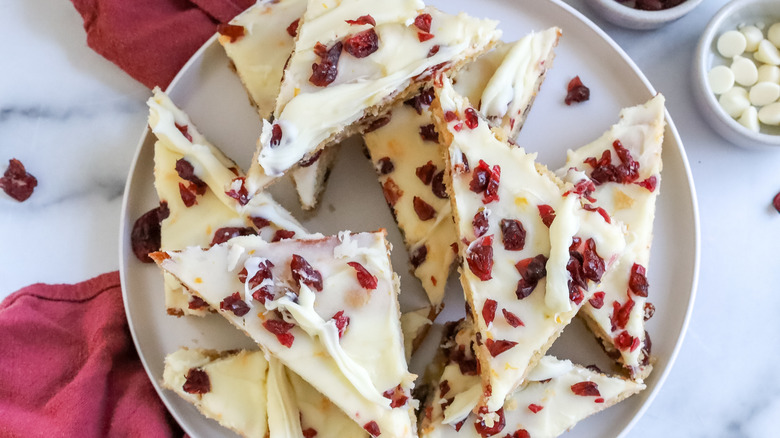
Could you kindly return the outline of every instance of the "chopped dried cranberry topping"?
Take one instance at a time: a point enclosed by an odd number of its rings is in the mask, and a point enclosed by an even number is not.
[[[420,127],[419,132],[420,135],[423,140],[433,142],[438,142],[438,133],[435,128],[435,124],[429,124]]]
[[[448,380],[443,380],[439,385],[439,396],[442,397],[446,395],[450,390],[451,389]]]
[[[287,33],[292,37],[294,38],[297,36],[297,32],[299,25],[300,19],[297,19],[290,23],[290,24],[286,29]]]
[[[599,397],[600,394],[597,383],[589,381],[585,381],[574,384],[570,387],[572,391],[575,395],[582,396],[592,396]]]
[[[451,351],[449,355],[449,361],[458,364],[461,374],[466,375],[479,375],[479,365],[477,360],[473,356],[469,358],[465,353],[465,347],[461,345]]]
[[[500,223],[504,248],[508,251],[518,251],[523,249],[525,244],[526,232],[521,222],[517,220],[502,219]]]
[[[183,158],[176,161],[175,169],[180,178],[190,182],[195,186],[195,192],[199,195],[205,194],[208,185],[194,174],[194,167],[190,162]]]
[[[612,182],[626,184],[635,182],[639,177],[639,163],[634,160],[630,152],[622,144],[618,139],[613,142],[613,147],[621,163],[617,165],[612,164],[611,154],[609,150],[605,150],[602,154],[601,158],[597,161],[594,156],[586,159],[586,162],[594,168],[591,174],[591,179],[598,185],[608,182]]]
[[[343,42],[337,42],[330,49],[318,42],[314,48],[315,53],[320,59],[320,63],[316,63],[312,64],[312,74],[308,80],[316,86],[325,87],[334,81],[338,72],[338,63],[343,46]]]
[[[260,288],[252,293],[252,298],[257,301],[264,305],[265,305],[267,301],[273,301],[275,297],[273,292],[271,290],[272,286],[267,285]]]
[[[549,228],[555,218],[555,211],[551,206],[544,204],[538,205],[538,209],[543,223]]]
[[[275,232],[273,237],[271,241],[274,242],[278,242],[285,239],[290,239],[294,237],[296,232],[288,230],[280,229]]]
[[[528,407],[529,410],[534,413],[537,413],[543,409],[543,406],[542,406],[535,404],[529,404]]]
[[[513,434],[509,435],[508,435],[504,438],[531,438],[530,434],[527,430],[523,429],[517,429]]]
[[[212,240],[210,246],[212,246],[224,243],[234,237],[243,236],[256,235],[255,229],[250,227],[224,227],[217,230],[216,231]]]
[[[339,339],[341,339],[346,329],[350,322],[350,318],[344,315],[344,311],[343,310],[336,313],[331,319],[333,319],[335,323],[339,335]]]
[[[415,109],[417,113],[421,115],[424,108],[430,106],[433,101],[435,96],[433,88],[423,88],[419,94],[408,100],[404,101],[404,104],[411,106]]]
[[[420,180],[426,185],[430,184],[432,182],[434,174],[437,170],[437,166],[433,164],[433,161],[428,161],[425,165],[421,166],[416,169],[415,173]]]
[[[472,223],[475,239],[481,237],[486,234],[489,228],[488,215],[486,210],[481,210],[476,213],[473,219]]]
[[[495,357],[499,355],[517,345],[517,342],[505,340],[498,340],[488,339],[484,342],[487,348],[492,357]]]
[[[397,408],[405,405],[409,397],[405,394],[403,389],[400,384],[395,387],[388,390],[383,393],[383,396],[391,400],[390,408]]]
[[[207,373],[203,370],[199,368],[192,368],[188,370],[185,378],[185,382],[181,388],[186,392],[192,394],[205,394],[210,392],[210,379]]]
[[[642,187],[646,189],[650,192],[654,192],[657,187],[657,177],[655,176],[651,176],[646,179],[642,181],[635,183]]]
[[[356,270],[356,275],[359,283],[363,288],[367,289],[372,290],[376,289],[378,284],[378,280],[376,276],[372,275],[363,265],[357,262],[348,262],[347,264]]]
[[[272,148],[278,147],[280,145],[283,134],[283,131],[281,125],[277,123],[272,125],[272,133],[269,145]]]
[[[193,206],[197,204],[197,195],[195,191],[196,189],[193,183],[186,187],[181,181],[178,185],[181,199],[184,205],[188,208]]]
[[[313,268],[304,258],[299,255],[295,254],[292,257],[290,264],[291,272],[293,278],[295,282],[305,284],[313,288],[318,291],[322,291],[323,287],[323,282],[321,273]]]
[[[188,303],[188,308],[192,310],[196,310],[201,309],[208,307],[208,303],[206,302],[201,298],[193,295]]]
[[[614,343],[617,348],[621,350],[628,350],[632,352],[638,347],[639,343],[639,338],[632,337],[627,331],[623,331],[614,338]]]
[[[305,438],[313,438],[317,436],[318,432],[313,428],[308,428],[303,430],[302,429],[302,433],[304,437]]]
[[[597,213],[604,219],[606,223],[611,224],[611,219],[609,215],[606,211],[606,210],[601,207],[596,207],[591,204],[586,204],[582,206],[584,210]]]
[[[583,277],[592,281],[596,282],[600,281],[605,269],[605,264],[603,259],[598,255],[595,242],[591,237],[585,243],[585,247],[582,253],[583,260],[582,263],[582,271]]]
[[[479,122],[479,118],[477,112],[472,108],[470,107],[465,110],[465,122],[466,126],[470,129],[474,129],[478,126]]]
[[[637,296],[646,297],[648,296],[648,281],[646,277],[646,271],[644,267],[636,263],[634,263],[631,269],[631,271],[628,285],[630,290]]]
[[[345,20],[348,24],[353,25],[362,25],[369,24],[373,26],[376,26],[376,22],[374,18],[370,15],[364,15],[359,17],[355,20]]]
[[[379,38],[374,28],[371,28],[353,35],[347,38],[344,43],[344,50],[356,58],[365,58],[378,50]]]
[[[514,328],[516,328],[519,326],[524,326],[524,324],[520,318],[518,316],[511,312],[505,309],[502,309],[502,312],[505,319],[508,324]]]
[[[494,413],[498,416],[498,420],[493,422],[492,426],[487,426],[483,416],[488,413],[480,413],[480,415],[475,421],[474,425],[477,432],[483,437],[489,437],[495,435],[499,433],[504,429],[505,425],[505,419],[503,407]]]
[[[434,208],[429,204],[427,202],[416,196],[413,199],[413,203],[414,209],[418,217],[421,221],[425,221],[430,220],[436,217],[436,212]]]
[[[440,45],[437,44],[430,48],[429,52],[427,55],[428,59],[429,58],[436,55],[439,51],[440,49]]]
[[[132,250],[137,259],[144,263],[152,263],[154,262],[147,254],[160,250],[161,242],[161,229],[160,225],[163,220],[168,217],[169,211],[167,204],[163,201],[160,206],[150,210],[137,219],[134,224],[131,233],[131,244]]]
[[[647,366],[650,362],[652,347],[652,342],[646,330],[644,333],[645,337],[642,350],[641,351],[642,355],[641,364]]]
[[[414,21],[414,25],[419,29],[424,32],[430,32],[432,20],[432,16],[428,13],[424,13],[417,16]]]
[[[588,301],[591,306],[596,309],[601,309],[603,306],[604,302],[605,292],[601,291],[597,292],[596,291]]]
[[[570,105],[575,102],[577,103],[589,100],[590,94],[589,88],[584,85],[579,77],[580,76],[576,76],[568,83],[567,90],[567,95],[565,99],[565,104]]]
[[[279,319],[268,319],[262,323],[264,328],[276,336],[277,340],[283,345],[288,348],[290,348],[294,341],[294,335],[288,332],[296,325]]]
[[[446,111],[444,115],[446,123],[447,122],[451,122],[457,119],[458,119],[458,117],[456,113],[452,111]]]
[[[546,270],[547,257],[542,254],[540,254],[532,258],[527,258],[519,261],[515,266],[522,277],[518,284],[516,292],[518,299],[523,299],[530,295],[536,287],[539,280],[545,277],[547,273]]]
[[[424,42],[434,38],[434,35],[429,33],[419,32],[418,33],[418,38],[420,42]]]
[[[241,298],[239,292],[236,292],[223,299],[220,303],[220,309],[226,311],[231,311],[235,316],[240,317],[244,316],[248,313],[250,309],[248,305]]]
[[[301,167],[309,167],[315,163],[321,156],[323,152],[324,149],[320,149],[315,152],[316,153],[311,154],[308,158],[304,158],[299,161],[298,164]]]
[[[174,123],[176,128],[177,128],[184,137],[190,142],[194,141],[193,140],[192,136],[190,135],[188,131],[189,127],[186,125],[179,125],[178,123]]]
[[[250,290],[257,288],[264,280],[271,279],[273,275],[272,270],[274,266],[270,260],[259,260],[257,271],[249,281],[247,282],[248,273],[246,267],[239,273],[238,277],[241,282],[245,282]]]
[[[644,321],[651,319],[655,312],[655,307],[652,303],[648,302],[646,302],[644,306]]]
[[[458,432],[459,432],[462,427],[468,419],[468,416],[462,420],[454,424],[453,426],[457,433]]]
[[[492,246],[493,240],[493,235],[482,237],[480,242],[468,249],[467,258],[467,262],[471,272],[481,280],[486,281],[492,279],[493,255],[493,250]]]
[[[474,192],[483,194],[483,203],[487,204],[491,202],[499,200],[498,189],[501,171],[499,165],[494,165],[491,170],[489,165],[480,159],[478,166],[474,169],[469,186],[470,190]]]
[[[218,33],[225,36],[229,37],[231,43],[234,43],[240,39],[245,36],[245,28],[242,26],[230,24],[220,24],[217,28]]]
[[[377,169],[380,175],[385,175],[390,173],[394,171],[394,165],[392,161],[389,157],[383,157],[378,160],[377,165]]]
[[[395,206],[398,200],[404,193],[397,185],[392,178],[388,178],[383,185],[383,193],[387,203],[391,206]]]
[[[618,301],[613,301],[613,312],[610,318],[612,331],[619,329],[624,329],[626,326],[630,317],[631,312],[635,304],[635,302],[629,297],[627,302],[622,305]]]
[[[391,115],[389,112],[385,117],[381,117],[374,120],[369,123],[364,129],[364,133],[369,133],[377,130],[381,128],[389,123],[391,119]]]
[[[372,420],[364,425],[363,426],[364,430],[366,430],[373,437],[378,437],[381,433],[380,429],[378,425],[375,421]]]
[[[249,201],[249,196],[248,191],[245,185],[245,178],[241,177],[233,179],[231,182],[230,189],[226,192],[225,192],[227,196],[232,198],[236,200],[241,206],[246,205]]]
[[[433,177],[432,184],[432,190],[435,196],[441,199],[446,199],[449,197],[446,190],[446,186],[444,182],[444,171],[442,170]]]
[[[486,326],[489,326],[493,322],[497,308],[497,302],[492,299],[487,299],[484,304],[482,310],[482,315]]]
[[[256,228],[261,229],[265,227],[270,226],[271,222],[266,219],[261,217],[250,217],[250,219],[253,224]]]
[[[576,194],[586,199],[590,202],[596,202],[596,199],[592,197],[592,193],[595,191],[596,187],[594,182],[588,178],[584,178],[576,183],[573,189],[566,192],[563,196],[567,196],[571,193]]]
[[[410,256],[410,261],[414,269],[418,268],[422,263],[424,263],[427,257],[428,250],[427,245],[422,245],[415,249]]]

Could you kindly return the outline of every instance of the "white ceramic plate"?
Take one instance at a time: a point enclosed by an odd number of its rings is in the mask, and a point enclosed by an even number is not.
[[[529,151],[539,151],[539,160],[553,170],[564,163],[566,151],[590,142],[617,121],[620,108],[645,102],[655,93],[649,83],[622,51],[605,34],[577,12],[557,0],[437,0],[430,3],[452,13],[464,11],[476,16],[500,19],[505,41],[514,41],[529,32],[557,25],[564,31],[554,64],[517,141]],[[650,298],[658,311],[648,325],[657,362],[646,391],[585,421],[566,434],[570,437],[614,437],[626,434],[660,388],[675,357],[685,331],[693,301],[698,271],[699,237],[697,209],[691,175],[678,134],[669,118],[663,155],[663,181],[658,204],[650,271]],[[153,187],[153,137],[145,130],[127,182],[120,233],[120,268],[127,317],[139,355],[160,396],[187,433],[196,438],[229,434],[170,391],[160,389],[164,356],[183,346],[222,349],[254,347],[251,341],[216,315],[205,318],[174,318],[165,313],[161,274],[155,266],[138,263],[130,249],[129,235],[135,219],[159,203]],[[317,215],[302,214],[290,185],[285,181],[271,188],[277,198],[311,230],[333,235],[340,230],[365,231],[385,227],[394,246],[393,263],[402,278],[402,307],[409,311],[426,303],[420,283],[407,271],[407,254],[371,166],[364,156],[357,140],[343,148]],[[261,126],[236,76],[228,69],[228,60],[214,38],[189,61],[168,90],[173,100],[189,114],[202,132],[246,169],[251,158]],[[595,363],[608,369],[610,363],[583,324],[574,323],[554,345],[552,353],[585,365]],[[570,107],[563,104],[568,81],[577,74],[591,90],[591,101]],[[449,283],[447,307],[438,320],[456,319],[463,316],[462,294],[455,274]],[[412,363],[412,371],[420,373],[430,359],[440,333],[434,329]]]

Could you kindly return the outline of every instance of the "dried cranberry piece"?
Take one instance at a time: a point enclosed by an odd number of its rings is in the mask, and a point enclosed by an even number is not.
[[[437,45],[432,46],[427,55],[428,58],[435,56],[439,51],[440,49],[440,45],[437,44]]]
[[[492,299],[487,299],[484,304],[482,310],[482,315],[486,326],[489,326],[493,322],[497,308],[497,302]]]
[[[193,295],[188,303],[188,308],[192,310],[196,310],[201,309],[208,307],[208,303],[206,302],[201,298]]]
[[[343,310],[336,313],[331,319],[333,319],[335,323],[339,335],[339,339],[341,339],[346,329],[350,322],[350,318],[344,315],[344,311]]]
[[[413,251],[410,257],[410,261],[414,269],[418,268],[425,261],[427,257],[428,250],[427,245],[422,245]]]
[[[420,42],[424,42],[434,38],[434,35],[429,33],[419,32],[418,33],[418,39]]]
[[[274,264],[268,259],[258,261],[258,267],[257,271],[249,281],[247,282],[247,271],[245,267],[239,274],[239,280],[247,283],[248,288],[251,290],[259,286],[264,280],[271,279],[273,275],[272,270]]]
[[[591,204],[585,204],[583,207],[584,210],[597,213],[604,219],[606,223],[611,224],[611,219],[609,215],[606,211],[606,210],[601,207],[596,207]]]
[[[389,113],[384,117],[378,118],[370,122],[365,128],[363,133],[369,133],[377,130],[381,128],[389,123],[391,119],[391,114]]]
[[[359,283],[363,288],[367,289],[372,290],[376,289],[378,285],[378,281],[377,277],[373,275],[361,264],[357,262],[348,262],[347,264],[356,270],[356,275]]]
[[[646,302],[644,306],[644,321],[651,319],[655,312],[655,307],[652,303],[648,302]]]
[[[224,243],[234,237],[241,236],[257,235],[255,229],[248,227],[224,227],[217,230],[216,231],[210,245],[211,246]]]
[[[265,305],[267,301],[273,301],[275,297],[273,292],[271,290],[271,286],[265,286],[257,290],[252,293],[252,298],[257,301],[264,305]]]
[[[261,229],[271,225],[270,221],[264,218],[260,217],[250,217],[250,219],[253,224],[256,228]]]
[[[450,390],[451,389],[448,380],[443,380],[439,385],[439,396],[442,397],[446,395]]]
[[[567,95],[565,99],[565,104],[570,105],[575,102],[577,103],[589,100],[590,94],[589,88],[584,85],[579,77],[580,76],[576,76],[568,83],[567,90]]]
[[[622,164],[616,165],[612,164],[611,154],[609,150],[605,150],[599,160],[596,160],[594,156],[584,160],[595,169],[591,172],[591,179],[598,185],[608,182],[612,182],[624,184],[635,182],[639,177],[639,163],[633,159],[630,152],[622,144],[618,139],[613,142],[613,148]]]
[[[514,328],[516,328],[519,326],[524,326],[524,324],[520,318],[515,314],[505,309],[502,309],[502,312],[505,319],[508,324]]]
[[[299,25],[300,19],[297,19],[290,23],[290,24],[286,29],[287,33],[293,38],[297,37],[297,32]]]
[[[392,161],[389,157],[383,157],[378,160],[377,165],[377,169],[380,175],[386,175],[394,171],[394,165]]]
[[[404,104],[408,105],[413,107],[420,116],[424,108],[430,106],[433,101],[435,96],[433,88],[423,88],[419,94],[410,99],[404,101]],[[438,138],[434,141],[438,141]]]
[[[629,297],[628,301],[622,305],[618,301],[613,301],[613,312],[610,316],[611,326],[612,331],[619,329],[624,329],[627,324],[632,310],[635,304],[635,302]]]
[[[465,346],[461,345],[454,349],[450,352],[449,359],[450,362],[458,364],[461,374],[466,375],[475,375],[479,374],[479,369],[478,361],[473,357],[470,358],[465,355]]]
[[[313,428],[308,428],[303,430],[302,429],[302,433],[304,437],[305,438],[313,438],[317,436],[318,432]]]
[[[154,262],[147,254],[160,250],[161,242],[161,232],[160,223],[170,214],[166,203],[163,201],[160,206],[153,209],[144,214],[135,221],[131,233],[131,247],[134,254],[138,260],[144,263],[152,263]]]
[[[441,199],[448,199],[449,197],[447,193],[446,188],[444,181],[444,171],[442,170],[433,177],[432,184],[432,190],[435,196]]]
[[[475,239],[481,237],[486,234],[489,228],[488,215],[486,210],[481,210],[476,213],[473,219],[472,223]]]
[[[318,149],[315,153],[311,154],[308,158],[301,159],[297,164],[301,167],[309,167],[315,163],[321,156],[323,152],[323,149]]]
[[[492,279],[493,255],[493,250],[492,246],[493,238],[493,234],[482,238],[478,244],[468,249],[467,262],[471,272],[481,280],[486,281]]]
[[[773,199],[773,205],[776,210],[780,213],[780,193],[778,193]]]
[[[468,416],[462,420],[454,424],[453,426],[457,433],[458,432],[459,432],[462,427],[468,419]]]
[[[374,18],[370,15],[364,15],[359,17],[355,20],[345,20],[348,24],[353,25],[362,25],[369,24],[373,26],[376,26],[376,22]]]
[[[280,229],[275,232],[273,237],[271,241],[274,242],[278,242],[285,239],[290,239],[294,237],[295,236],[295,232],[293,231]]]
[[[547,257],[542,254],[540,254],[532,258],[527,258],[519,261],[515,266],[518,271],[523,278],[530,281],[537,282],[546,276],[546,269]]]
[[[269,145],[272,148],[278,147],[280,145],[283,134],[282,126],[277,123],[272,125],[272,133]]]
[[[378,437],[381,433],[380,429],[378,425],[375,421],[372,420],[364,425],[363,426],[364,430],[366,430],[373,437]]]
[[[498,189],[501,171],[499,165],[494,165],[491,170],[489,165],[482,160],[480,160],[478,165],[474,170],[469,186],[470,190],[476,193],[483,193],[483,198],[482,202],[485,204],[499,200]]]
[[[536,413],[537,413],[543,409],[543,406],[541,406],[533,403],[528,405],[528,408],[531,412]]]
[[[444,115],[446,123],[447,122],[451,122],[457,119],[458,119],[458,117],[456,113],[452,111],[446,111]]]
[[[188,370],[185,378],[185,382],[182,387],[183,391],[192,394],[205,394],[210,392],[210,379],[207,373],[203,370],[199,368],[192,368]]]
[[[323,282],[321,273],[313,268],[301,255],[294,254],[290,263],[291,273],[295,282],[305,284],[312,287],[318,291],[322,291],[323,287]]]
[[[180,158],[175,165],[175,169],[180,178],[190,182],[194,185],[196,194],[201,195],[205,194],[207,188],[207,184],[194,174],[194,167],[190,162],[183,158]]]
[[[230,24],[219,24],[217,28],[218,33],[219,33],[230,38],[230,42],[234,43],[240,39],[245,36],[245,28],[242,26]]]
[[[338,63],[343,46],[343,42],[337,42],[330,49],[318,42],[314,48],[315,53],[320,59],[320,63],[316,63],[312,64],[312,74],[308,80],[316,86],[325,87],[334,81],[338,72]]]
[[[485,344],[492,357],[495,357],[499,355],[517,345],[517,342],[505,340],[500,340],[486,339]]]
[[[242,317],[248,313],[250,309],[248,305],[241,298],[240,294],[236,292],[223,299],[220,303],[220,309],[226,311],[231,311],[234,315],[238,317]]]
[[[642,187],[646,189],[650,192],[654,192],[657,187],[657,177],[655,176],[651,176],[646,179],[642,181],[635,183]]]
[[[268,319],[262,323],[264,328],[276,336],[277,340],[283,345],[288,348],[290,348],[294,341],[294,335],[288,332],[296,325],[279,319]]]
[[[603,306],[604,302],[605,292],[601,291],[597,292],[595,292],[589,300],[589,304],[594,308],[597,309],[601,309]]]
[[[485,164],[484,168],[482,165],[485,161],[480,160],[480,165],[474,169],[471,180],[469,186],[470,190],[476,193],[482,193],[487,187],[490,175],[489,167]]]
[[[553,208],[548,205],[544,204],[542,205],[538,205],[538,209],[543,223],[549,228],[555,218],[555,212]]]
[[[419,132],[420,135],[423,140],[438,143],[438,133],[435,128],[435,124],[429,124],[420,127]]]
[[[416,196],[413,199],[413,203],[414,209],[418,217],[421,221],[425,221],[430,220],[436,217],[436,212],[434,208],[429,204],[420,198]]]
[[[415,173],[420,180],[426,185],[430,184],[432,182],[434,174],[437,170],[437,166],[433,164],[433,161],[428,161],[425,165],[421,166],[416,169]]]
[[[465,110],[465,122],[466,126],[470,129],[474,129],[478,126],[479,122],[479,118],[477,112],[472,108],[470,107]]]
[[[521,222],[517,220],[509,219],[502,219],[500,223],[504,248],[508,251],[518,251],[523,249],[525,244],[526,232]]]
[[[391,400],[390,408],[397,408],[405,405],[409,397],[405,394],[403,389],[400,384],[395,387],[388,390],[383,393],[383,397],[387,398]]]
[[[424,13],[417,16],[414,21],[414,25],[419,29],[424,32],[430,32],[432,20],[432,16],[428,13]]]
[[[184,137],[190,142],[194,141],[193,140],[192,136],[189,134],[188,129],[189,129],[188,125],[179,125],[178,123],[174,123],[176,128],[177,128]]]
[[[356,58],[364,58],[375,52],[378,48],[379,41],[378,36],[374,28],[371,28],[353,35],[346,39],[343,46],[344,50]]]
[[[531,438],[530,434],[527,430],[523,429],[518,429],[512,434],[504,438]]]
[[[603,259],[598,255],[595,242],[591,237],[585,243],[585,247],[582,256],[583,256],[582,269],[583,277],[592,281],[597,282],[601,280],[605,270],[605,264]]]
[[[582,396],[593,396],[598,397],[601,395],[598,389],[597,383],[589,381],[584,381],[575,384],[570,387],[572,391],[575,395]]]
[[[394,207],[398,200],[404,193],[393,180],[392,178],[388,178],[383,185],[383,193],[386,201],[389,205]]]
[[[481,412],[479,417],[475,421],[474,425],[477,432],[483,437],[489,437],[495,435],[499,433],[504,429],[505,425],[505,419],[503,407],[495,412],[499,418],[498,421],[494,421],[492,426],[487,426],[483,417],[488,412]]]
[[[630,335],[627,331],[623,331],[614,338],[614,343],[617,348],[621,350],[628,350],[632,352],[637,349],[640,341],[639,338],[634,337]]]
[[[646,276],[646,271],[644,267],[636,263],[634,263],[631,269],[631,271],[628,285],[630,290],[637,296],[646,297],[648,296],[648,282]]]
[[[652,351],[652,342],[649,335],[647,331],[644,332],[645,337],[642,350],[641,351],[642,355],[642,359],[641,364],[646,366],[650,363],[650,359]]]
[[[197,195],[195,192],[195,188],[193,184],[186,186],[180,182],[178,185],[181,199],[185,207],[189,208],[197,204]]]
[[[226,192],[225,192],[227,196],[232,198],[236,200],[241,206],[246,205],[249,201],[249,196],[248,191],[245,185],[245,178],[241,177],[233,179],[231,182],[230,189]]]
[[[596,202],[596,199],[591,196],[594,191],[595,191],[596,187],[594,182],[588,178],[584,178],[576,183],[573,189],[566,192],[563,196],[567,196],[571,193],[576,194],[586,199],[590,202]]]

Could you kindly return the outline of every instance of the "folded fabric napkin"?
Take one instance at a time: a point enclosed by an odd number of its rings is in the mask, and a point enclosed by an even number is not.
[[[153,437],[182,436],[181,430],[171,419],[153,387],[139,360],[128,330],[122,299],[118,272],[111,272],[75,285],[56,285],[34,284],[13,294],[0,303],[0,390],[0,437]]]
[[[158,85],[164,90],[181,68],[198,48],[214,34],[218,24],[226,22],[245,9],[254,4],[253,0],[71,0],[83,18],[89,47],[116,64],[131,76],[150,88]]]

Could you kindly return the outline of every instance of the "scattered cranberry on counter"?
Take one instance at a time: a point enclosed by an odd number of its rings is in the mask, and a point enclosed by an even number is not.
[[[579,76],[575,76],[569,83],[567,87],[568,92],[564,102],[568,105],[575,103],[583,102],[589,100],[590,96],[590,91],[588,87],[583,84]]]
[[[13,158],[9,160],[9,165],[4,174],[0,179],[0,187],[4,192],[17,201],[22,202],[28,199],[32,194],[34,189],[37,185],[37,179],[32,175],[26,172],[24,165],[17,159]]]

